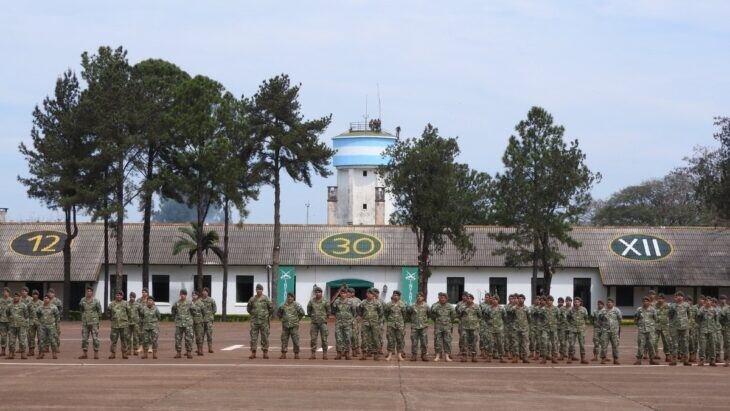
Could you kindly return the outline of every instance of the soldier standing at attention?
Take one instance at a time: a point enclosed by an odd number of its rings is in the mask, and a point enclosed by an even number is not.
[[[541,351],[540,346],[542,338],[541,337],[541,330],[543,326],[540,319],[543,303],[543,299],[541,296],[537,296],[534,303],[526,308],[529,330],[529,347],[528,345],[529,352],[533,359],[538,360]]]
[[[192,293],[191,314],[193,322],[193,333],[196,346],[196,355],[200,356],[204,355],[202,349],[204,341],[204,329],[205,305],[203,304],[197,291],[193,291]]]
[[[349,292],[342,287],[338,292],[335,299],[332,303],[332,311],[335,316],[335,328],[336,348],[337,354],[334,360],[339,360],[344,356],[347,361],[351,359],[350,353],[355,351],[352,345],[353,339],[352,335],[354,320],[356,316],[356,308],[353,302],[349,296]]]
[[[136,301],[139,303],[141,308],[143,308],[147,306],[147,298],[149,297],[149,293],[147,287],[143,287],[141,291],[141,293],[140,298]]]
[[[293,346],[294,359],[299,359],[300,346],[299,341],[299,327],[301,318],[303,318],[305,314],[303,309],[299,303],[295,301],[294,293],[288,292],[286,302],[279,307],[277,311],[277,315],[281,320],[282,329],[281,336],[281,355],[278,359],[286,359],[286,355],[288,348],[288,342],[290,338]]]
[[[665,300],[664,294],[659,294],[656,299],[655,307],[657,316],[656,329],[654,344],[655,359],[659,360],[659,344],[660,338],[662,343],[662,349],[665,355],[665,362],[671,362],[672,346],[672,342],[669,327],[669,307]]]
[[[646,355],[650,360],[650,365],[657,365],[654,354],[654,345],[653,345],[656,320],[656,310],[651,305],[650,297],[646,296],[642,298],[642,306],[637,308],[634,321],[637,326],[637,351],[635,365],[641,365],[643,356]]]
[[[351,338],[352,355],[357,356],[361,354],[361,349],[365,347],[362,342],[362,328],[361,319],[356,315],[353,319]],[[350,301],[352,306],[357,310],[361,302],[361,301],[355,294],[355,290],[352,288],[347,288],[347,297]]]
[[[7,314],[7,309],[12,303],[12,299],[10,296],[10,290],[6,286],[3,290],[3,296],[0,300],[0,357],[5,356],[9,340],[8,336],[9,326],[9,320]]]
[[[450,362],[452,361],[450,357],[451,352],[452,334],[452,323],[455,318],[456,314],[454,307],[448,301],[447,293],[441,292],[438,295],[438,301],[431,306],[430,313],[434,323],[434,340],[435,356],[434,361],[438,362],[442,356],[445,361]]]
[[[309,302],[307,306],[307,314],[310,318],[311,322],[310,329],[310,348],[311,350],[310,359],[316,359],[317,340],[319,336],[321,340],[321,347],[323,352],[322,359],[327,361],[328,339],[328,326],[327,322],[331,312],[330,304],[323,298],[323,290],[317,286],[314,289],[314,296]],[[338,350],[338,355],[341,357]]]
[[[508,296],[508,301],[504,308],[505,310],[505,322],[504,326],[505,330],[505,350],[507,353],[507,358],[511,360],[513,356],[514,340],[515,331],[514,324],[514,320],[513,311],[509,309],[517,304],[517,297],[514,293]]]
[[[691,363],[695,362],[697,358],[698,346],[698,325],[696,319],[697,314],[699,311],[698,305],[693,303],[691,296],[686,296],[686,300],[690,306],[689,311],[689,337],[688,341],[689,361]]]
[[[713,326],[717,312],[711,307],[711,298],[706,298],[703,305],[699,310],[697,317],[699,324],[699,357],[698,365],[703,366],[708,360],[710,366],[716,366],[715,357],[714,324]]]
[[[46,352],[50,346],[53,359],[57,359],[58,348],[56,345],[56,340],[55,335],[56,331],[56,325],[60,319],[60,313],[55,305],[50,303],[50,297],[46,295],[41,306],[36,309],[36,315],[38,319],[39,325],[40,342],[38,349],[37,359],[43,359]]]
[[[586,360],[585,341],[585,326],[589,315],[585,307],[582,306],[582,298],[576,297],[574,303],[570,309],[565,312],[568,331],[567,344],[567,364],[572,364],[573,361],[579,361],[575,354],[575,347],[577,341],[580,353],[580,364],[586,364],[590,363]]]
[[[58,349],[59,354],[60,352],[60,338],[61,332],[60,319],[63,315],[63,305],[62,301],[55,296],[55,291],[52,287],[45,293],[49,295],[51,304],[55,305],[59,312],[60,313],[59,320],[56,325],[56,342]]]
[[[141,305],[136,299],[136,294],[130,291],[128,303],[130,311],[130,316],[128,336],[128,354],[138,355],[138,351],[141,344],[141,340],[140,323],[141,323],[140,314]]]
[[[607,301],[607,305],[602,314],[604,317],[602,321],[603,325],[601,345],[601,363],[604,364],[608,362],[607,355],[607,349],[610,342],[612,352],[613,364],[619,365],[619,344],[622,315],[619,309],[614,306],[614,300],[609,298]]]
[[[251,353],[248,359],[255,359],[258,342],[259,336],[261,340],[261,346],[263,353],[263,358],[268,359],[270,320],[274,310],[271,300],[267,296],[263,295],[263,286],[260,284],[256,284],[256,294],[249,299],[247,306],[247,311],[250,315],[251,328],[250,329],[250,345]]]
[[[514,320],[514,335],[513,358],[512,362],[516,364],[520,358],[524,364],[530,362],[528,358],[529,330],[530,326],[528,320],[528,315],[527,308],[524,304],[526,299],[523,294],[519,294],[516,299],[516,303],[517,304],[508,309],[512,312],[512,317]]]
[[[559,350],[558,333],[558,318],[560,315],[560,311],[554,304],[554,296],[547,296],[544,300],[543,313],[544,317],[544,326],[542,331],[541,348],[541,354],[542,358],[541,363],[545,363],[548,359],[554,364],[558,363],[557,359]]]
[[[39,293],[37,290],[33,290],[32,297],[28,297],[29,314],[28,341],[28,355],[31,356],[35,355],[36,341],[39,340],[39,335],[38,330],[39,324],[37,316],[37,309],[44,303],[39,298]]]
[[[481,319],[481,312],[479,306],[474,303],[474,298],[472,294],[466,293],[467,298],[465,303],[460,306],[457,310],[462,333],[460,337],[460,341],[464,341],[461,351],[461,362],[466,362],[469,357],[472,362],[477,362],[476,354],[479,326]]]
[[[404,340],[405,336],[405,328],[406,306],[401,300],[401,292],[398,290],[394,290],[391,296],[391,301],[384,305],[384,315],[386,323],[386,333],[388,354],[385,360],[389,361],[395,355],[398,361],[404,361],[403,354],[405,344]]]
[[[145,304],[141,309],[142,331],[143,335],[142,336],[143,352],[141,358],[146,360],[148,357],[148,351],[151,346],[154,359],[157,359],[159,328],[160,313],[156,306],[152,297],[146,295]]]
[[[117,340],[121,340],[122,359],[128,359],[127,349],[128,340],[130,310],[127,302],[123,300],[123,291],[117,291],[115,297],[115,301],[109,304],[108,308],[110,313],[111,327],[110,339],[111,341],[110,354],[109,359],[113,359],[116,358],[116,350]]]
[[[427,342],[428,320],[430,316],[430,309],[425,302],[425,296],[419,292],[417,296],[416,303],[408,307],[408,315],[411,325],[411,361],[416,361],[419,347],[422,361],[428,361],[427,354]]]
[[[592,338],[593,348],[593,357],[591,361],[594,362],[598,361],[600,351],[601,343],[602,322],[599,314],[604,311],[605,306],[603,300],[597,300],[597,309],[593,311],[592,315],[593,325],[593,334]]]
[[[202,291],[202,296],[201,300],[206,307],[203,328],[204,326],[204,334],[209,353],[214,353],[213,347],[213,326],[217,309],[216,301],[210,296],[210,290],[205,286]]]
[[[682,360],[684,365],[690,365],[689,358],[688,344],[689,330],[689,321],[690,309],[689,304],[684,301],[684,294],[681,292],[676,292],[674,296],[674,302],[669,307],[668,314],[670,321],[669,325],[671,333],[672,348],[671,361],[669,365],[676,366],[678,360]]]
[[[480,357],[487,360],[491,355],[491,350],[489,334],[490,334],[489,329],[488,319],[485,314],[488,309],[489,309],[491,296],[487,293],[486,293],[483,300],[479,305],[480,314],[479,343]]]
[[[562,360],[567,357],[568,352],[567,348],[569,331],[568,329],[567,316],[568,311],[572,308],[572,298],[568,296],[563,301],[562,297],[558,298],[558,308],[559,312],[558,319],[558,332],[559,354],[558,360]]]
[[[88,342],[89,336],[91,336],[93,345],[94,359],[99,359],[98,354],[100,346],[99,338],[98,334],[100,319],[102,315],[102,310],[100,302],[93,296],[93,288],[86,286],[86,296],[79,301],[79,308],[81,315],[82,339],[81,344],[83,353],[78,359],[88,359]]]
[[[358,314],[362,320],[362,324],[363,338],[362,345],[366,347],[359,359],[363,360],[367,359],[368,354],[372,355],[375,361],[379,361],[379,343],[382,339],[380,334],[381,328],[381,320],[383,316],[383,307],[381,303],[376,300],[374,291],[371,287],[366,294],[366,300],[362,301],[358,308]]]
[[[727,295],[720,295],[719,316],[719,320],[721,328],[723,347],[723,359],[726,367],[730,366],[730,305],[727,304]]]
[[[9,354],[8,359],[14,359],[16,342],[17,341],[20,351],[21,359],[27,359],[25,352],[27,340],[27,332],[29,316],[29,307],[21,299],[20,293],[15,292],[11,303],[6,310],[9,323]]]
[[[504,308],[499,306],[499,296],[496,294],[489,299],[489,306],[483,311],[483,315],[488,323],[487,323],[489,343],[491,350],[488,354],[487,358],[487,362],[491,362],[492,359],[499,359],[500,363],[504,363],[508,362],[504,358],[504,319],[505,315]]]
[[[193,330],[192,303],[187,300],[187,290],[181,288],[179,295],[179,300],[175,302],[171,308],[171,313],[174,319],[175,325],[175,346],[176,354],[173,358],[182,358],[181,354],[183,339],[185,344],[187,358],[192,359]]]

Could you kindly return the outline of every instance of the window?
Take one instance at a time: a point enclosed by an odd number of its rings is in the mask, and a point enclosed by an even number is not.
[[[673,296],[676,291],[676,287],[672,286],[659,286],[657,290],[657,294],[663,294],[668,298],[672,296]]]
[[[33,296],[32,295],[33,290],[37,290],[39,293],[39,298],[43,300],[44,292],[44,283],[42,282],[26,282],[25,285],[28,289],[29,291],[29,295]]]
[[[210,291],[209,295],[213,295],[212,294],[213,291],[211,286],[212,282],[211,275],[203,275],[203,283],[202,287],[204,288],[208,288]],[[199,292],[202,292],[202,288],[198,291],[197,275],[194,274],[192,278],[193,284],[193,289]]]
[[[81,299],[85,296],[86,283],[82,282],[71,282],[70,294],[69,309],[74,311],[79,310],[79,303]]]
[[[447,289],[448,301],[453,304],[454,304],[461,300],[461,297],[464,292],[464,277],[447,277]]]
[[[367,177],[368,173],[367,170],[364,170],[362,173],[363,177]]]
[[[489,277],[489,293],[492,295],[498,295],[500,303],[504,303],[507,299],[507,278],[503,277]]]
[[[254,276],[236,276],[236,303],[247,303],[250,298],[254,295]]]
[[[152,275],[152,296],[156,302],[170,302],[170,279],[169,275]]]
[[[705,296],[708,297],[718,298],[719,296],[719,288],[717,287],[701,287],[700,289],[700,293]]]
[[[363,203],[362,208],[363,210],[367,210],[367,204]]]
[[[630,286],[616,286],[616,305],[624,307],[630,307],[634,305],[634,287]]]
[[[116,293],[116,275],[110,275],[109,278],[110,283],[109,284],[109,294],[110,292],[109,299],[110,301],[115,299]],[[127,298],[127,275],[122,275],[122,291],[124,295],[124,300],[128,299]]]
[[[531,285],[532,283],[536,284],[535,291],[536,289],[536,295],[538,296],[547,294],[545,293],[545,289],[544,282],[545,282],[544,278],[538,278],[536,279],[531,279]]]

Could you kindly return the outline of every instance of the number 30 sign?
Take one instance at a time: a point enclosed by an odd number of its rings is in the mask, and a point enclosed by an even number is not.
[[[11,243],[12,250],[17,253],[28,256],[46,256],[62,252],[66,237],[64,233],[52,231],[36,231],[34,232],[26,233],[15,238]]]

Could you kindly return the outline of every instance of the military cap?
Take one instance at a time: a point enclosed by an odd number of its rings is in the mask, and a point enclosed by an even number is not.
[[[615,302],[614,299],[610,298],[608,298],[607,301],[608,302],[614,303]]]
[[[323,291],[321,287],[317,286],[314,287],[314,292],[321,292]]]
[[[181,289],[179,293],[181,295],[187,295],[188,293],[186,289]]]
[[[674,295],[676,296],[680,296],[684,297],[684,293],[682,291],[677,291]]]
[[[262,290],[264,289],[263,285],[259,283],[259,284],[256,285],[256,290]]]
[[[35,289],[32,291],[32,295],[40,295],[39,291]]]
[[[153,301],[154,303],[154,298],[152,296],[148,296],[147,300],[149,301]]]
[[[392,294],[395,295],[401,296],[402,294],[401,295],[401,291],[397,290],[394,290]]]
[[[348,293],[355,293],[355,292],[354,288],[350,287],[348,287],[347,290]]]
[[[445,296],[443,297],[448,297],[447,293],[443,292],[439,292],[438,295],[440,297]]]
[[[28,292],[29,290],[27,286],[23,286],[21,289],[21,291],[25,291]]]

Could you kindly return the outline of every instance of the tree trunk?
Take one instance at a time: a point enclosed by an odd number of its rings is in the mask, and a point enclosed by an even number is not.
[[[227,197],[224,201],[224,227],[223,250],[223,256],[222,260],[223,268],[222,300],[222,320],[226,321],[227,317],[227,313],[228,269],[228,253],[229,231],[229,219],[230,215],[229,204]]]
[[[151,226],[152,200],[152,191],[147,183],[142,201],[144,206],[143,213],[143,233],[142,256],[142,287],[149,287],[149,279],[150,242]],[[153,167],[154,153],[152,146],[148,147],[146,170],[146,177],[147,181],[151,180],[154,169]]]
[[[419,280],[419,292],[423,294],[427,299],[428,293],[428,281],[431,275],[429,263],[430,253],[430,241],[424,234],[423,243],[419,252],[418,262]]]
[[[70,301],[71,287],[71,246],[72,242],[76,237],[78,233],[78,227],[76,221],[76,215],[75,206],[64,208],[66,238],[64,242],[63,249],[64,282],[63,287],[63,318],[68,321],[69,317]]]
[[[116,183],[116,211],[117,215],[116,220],[116,255],[116,272],[115,293],[123,290],[124,258],[123,243],[124,245],[124,216],[125,212],[124,207],[124,189],[123,166],[124,162],[120,161],[118,166],[120,168]]]
[[[546,295],[551,295],[551,285],[553,272],[553,268],[551,265],[549,257],[550,253],[549,244],[549,239],[547,234],[545,234],[542,239],[542,245],[541,262],[544,278],[544,290]]]
[[[272,253],[272,259],[271,288],[271,293],[270,297],[275,308],[278,306],[277,297],[278,289],[278,275],[280,260],[280,237],[281,233],[280,212],[280,173],[278,162],[275,162],[274,185],[274,192],[275,196],[274,205],[274,243]]]
[[[104,283],[104,295],[103,300],[104,312],[107,312],[109,299],[109,216],[105,214],[104,217]],[[107,206],[105,201],[104,206],[105,210]]]
[[[533,268],[532,272],[531,291],[531,304],[534,304],[536,300],[537,294],[538,266],[538,258],[537,254],[538,246],[538,242],[536,238],[533,241],[532,264],[532,268]]]
[[[197,209],[196,246],[196,288],[199,293],[203,287],[203,252],[202,248],[203,226],[205,217],[202,208],[202,203],[203,202],[199,201]]]

